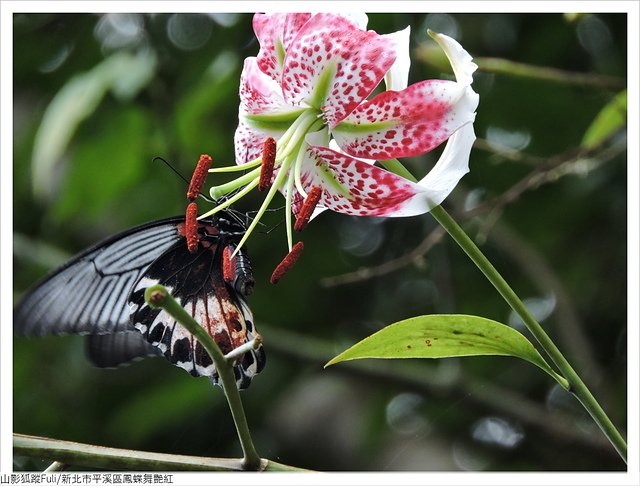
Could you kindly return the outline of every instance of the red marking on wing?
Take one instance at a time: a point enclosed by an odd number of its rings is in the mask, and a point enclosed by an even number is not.
[[[273,272],[271,276],[270,281],[272,284],[276,284],[295,264],[302,252],[304,245],[301,240],[294,245],[292,249],[283,259],[278,265]]]
[[[203,154],[200,157],[193,174],[187,192],[187,197],[190,201],[194,201],[197,197],[206,179],[210,167],[212,163],[212,159],[209,155]]]

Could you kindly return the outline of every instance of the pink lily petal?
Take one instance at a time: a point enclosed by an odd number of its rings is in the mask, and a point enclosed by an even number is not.
[[[425,203],[424,188],[401,177],[384,170],[328,148],[319,146],[309,146],[308,152],[310,160],[303,170],[302,182],[305,187],[310,189],[315,186],[322,186],[323,192],[319,205],[337,212],[360,216],[408,216],[426,212],[431,208]]]
[[[235,156],[236,164],[240,165],[254,160],[261,155],[264,142],[268,137],[272,137],[277,140],[283,135],[284,131],[272,130],[264,130],[258,129],[248,124],[241,119],[236,130],[234,137]]]
[[[241,164],[253,160],[261,154],[263,142],[269,135],[277,139],[285,132],[282,121],[288,117],[293,121],[301,109],[289,105],[283,100],[279,84],[258,69],[256,57],[248,57],[244,63],[240,84],[240,96],[239,123],[234,139],[236,163]]]
[[[353,156],[385,160],[398,157],[408,157],[428,152],[442,143],[461,127],[474,119],[479,97],[469,87],[452,81],[434,80],[426,80],[412,85],[402,91],[386,91],[361,104],[341,123],[331,131],[343,151]]]
[[[247,57],[244,62],[240,83],[240,114],[260,115],[265,114],[284,114],[294,112],[299,112],[300,108],[294,107],[286,103],[282,96],[282,92],[279,84],[259,69],[258,65],[258,61],[256,57]]]
[[[266,14],[256,13],[253,19],[253,28],[260,45],[260,51],[257,57],[259,68],[273,79],[279,81],[281,76],[284,59],[286,52],[300,29],[309,19],[313,15],[310,13],[284,13]]]
[[[287,51],[282,77],[282,88],[285,100],[291,104],[298,106],[305,104],[322,110],[329,127],[335,126],[358,106],[372,91],[379,83],[394,62],[396,57],[393,40],[381,36],[372,31],[363,31],[350,21],[340,16],[325,13],[316,15],[300,29],[296,38]]]

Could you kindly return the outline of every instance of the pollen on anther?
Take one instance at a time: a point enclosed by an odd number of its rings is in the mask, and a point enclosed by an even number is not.
[[[275,284],[293,267],[300,256],[304,248],[304,244],[301,240],[294,245],[292,249],[283,259],[278,265],[273,272],[269,281],[273,284]]]
[[[187,242],[187,247],[190,253],[195,253],[198,247],[199,239],[197,228],[197,205],[194,201],[187,205],[185,220],[185,234]]]
[[[294,226],[294,231],[302,231],[307,225],[312,215],[322,196],[322,188],[319,186],[314,186],[308,194],[296,218]]]
[[[236,266],[236,256],[232,257],[233,252],[233,248],[229,246],[224,246],[222,262],[223,264],[222,268],[223,272],[223,278],[228,284],[233,284],[236,276],[235,272]]]
[[[203,154],[200,157],[193,174],[187,191],[187,197],[189,201],[194,201],[198,196],[207,176],[208,171],[212,163],[212,159],[209,155]]]
[[[263,191],[267,189],[271,186],[271,181],[273,173],[276,155],[276,142],[274,138],[270,137],[264,141],[262,156],[262,162],[258,187],[259,191]]]

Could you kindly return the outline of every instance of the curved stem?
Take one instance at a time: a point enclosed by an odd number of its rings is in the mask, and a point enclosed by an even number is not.
[[[527,327],[559,369],[569,383],[568,391],[572,392],[581,403],[601,429],[626,463],[627,445],[625,441],[590,391],[563,355],[520,299],[480,250],[464,231],[441,206],[437,206],[430,211],[434,218],[440,223],[483,273],[504,299],[522,319]]]
[[[199,342],[203,345],[214,362],[234,421],[243,452],[244,458],[242,462],[243,468],[247,470],[258,470],[261,465],[261,459],[253,444],[233,370],[232,366],[225,358],[218,346],[204,329],[185,310],[181,305],[177,303],[164,287],[160,285],[154,285],[145,290],[145,299],[151,306],[161,307],[165,310],[197,338]]]

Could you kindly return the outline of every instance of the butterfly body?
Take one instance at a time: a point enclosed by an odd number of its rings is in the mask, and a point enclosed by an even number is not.
[[[198,222],[198,246],[192,253],[187,247],[183,217],[168,218],[137,227],[110,238],[83,252],[47,277],[26,294],[14,311],[14,330],[16,334],[34,335],[71,333],[88,335],[89,358],[97,365],[111,367],[145,356],[163,354],[169,361],[196,376],[208,376],[217,384],[217,372],[211,359],[198,341],[162,309],[153,309],[144,302],[144,290],[151,285],[162,284],[207,331],[225,354],[256,336],[252,315],[244,298],[253,287],[253,278],[247,254],[240,252],[242,265],[236,264],[230,276],[222,273],[224,248],[234,248],[244,233],[244,226],[228,212],[223,211],[216,215]],[[264,350],[260,347],[245,354],[234,367],[238,388],[246,388],[254,375],[265,366]]]

